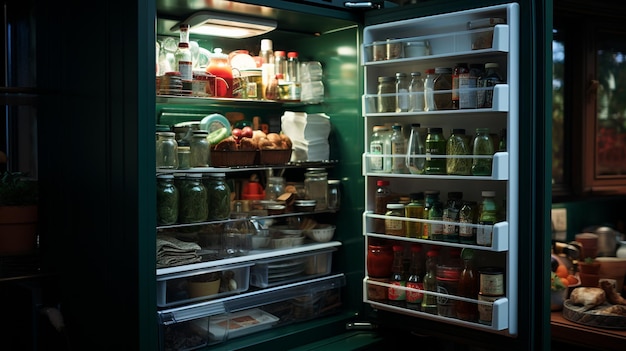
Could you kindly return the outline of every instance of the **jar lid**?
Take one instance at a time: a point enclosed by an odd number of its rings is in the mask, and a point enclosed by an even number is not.
[[[190,152],[190,146],[179,146],[178,149],[177,149],[179,153],[186,153]]]
[[[329,181],[328,179],[328,184],[334,184],[332,185],[340,184],[340,180],[336,179],[330,179]]]
[[[208,131],[204,130],[196,130],[192,131],[193,135],[196,136],[206,136],[208,135]]]
[[[209,176],[214,177],[224,177],[227,175],[223,172],[219,172],[217,173],[210,173]]]
[[[411,72],[411,76],[414,77],[421,76],[421,72]]]
[[[374,126],[373,129],[374,132],[380,131],[384,131],[389,129],[385,126]]]
[[[442,128],[436,127],[432,127],[434,128],[428,128],[428,133],[442,133]]]
[[[388,186],[390,184],[388,180],[378,180],[376,184],[380,187],[381,186]]]
[[[202,174],[200,173],[188,173],[186,176],[189,178],[202,178]]]
[[[397,73],[396,74],[397,79],[399,77],[407,77],[407,74],[403,72],[399,72]]]
[[[402,209],[406,206],[405,205],[397,203],[391,203],[386,205],[387,209]]]
[[[171,174],[160,174],[156,176],[158,177],[156,178],[163,179],[174,179],[174,176]]]
[[[170,137],[174,137],[175,135],[175,133],[173,132],[157,132],[157,135],[161,136]]]
[[[307,171],[310,172],[324,172],[327,170],[324,168],[307,168]]]
[[[381,82],[391,82],[395,81],[396,78],[391,76],[381,76],[383,77],[378,77],[378,81]]]
[[[435,69],[435,73],[440,74],[451,74],[452,72],[452,68],[446,67],[436,67]]]
[[[485,63],[485,68],[498,68],[499,66],[499,64],[497,63]]]

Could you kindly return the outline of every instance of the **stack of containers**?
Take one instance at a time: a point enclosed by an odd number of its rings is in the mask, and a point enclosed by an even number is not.
[[[323,71],[321,63],[317,61],[311,61],[307,62],[302,62],[300,69],[300,74],[301,88],[300,101],[304,103],[314,104],[321,103],[324,99],[324,85],[322,81],[323,75]]]
[[[281,118],[281,131],[291,139],[293,146],[291,161],[321,161],[329,159],[329,153],[330,149],[328,139],[331,128],[329,116],[322,113],[312,114],[308,114],[304,112],[296,112],[286,111]]]

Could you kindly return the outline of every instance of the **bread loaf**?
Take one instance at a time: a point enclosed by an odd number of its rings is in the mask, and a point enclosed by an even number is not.
[[[600,288],[592,287],[578,287],[572,291],[570,296],[570,300],[573,304],[582,305],[588,310],[594,307],[602,304],[606,302],[606,295],[604,290]]]

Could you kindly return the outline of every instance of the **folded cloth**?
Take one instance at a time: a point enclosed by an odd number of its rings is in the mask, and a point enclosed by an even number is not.
[[[157,257],[157,268],[164,268],[169,267],[189,264],[196,263],[201,261],[201,257],[196,255],[194,256],[187,257],[183,255],[164,255],[166,256]]]
[[[167,235],[159,235],[157,238],[157,268],[161,268],[199,262],[201,261],[201,257],[196,252],[202,248],[198,244],[191,242],[186,242]]]

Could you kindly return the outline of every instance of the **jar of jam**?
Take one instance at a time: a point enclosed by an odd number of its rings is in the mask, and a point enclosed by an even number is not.
[[[386,245],[368,244],[367,261],[367,273],[369,277],[380,278],[388,278],[391,274],[391,268],[393,260],[393,253],[392,246]]]

